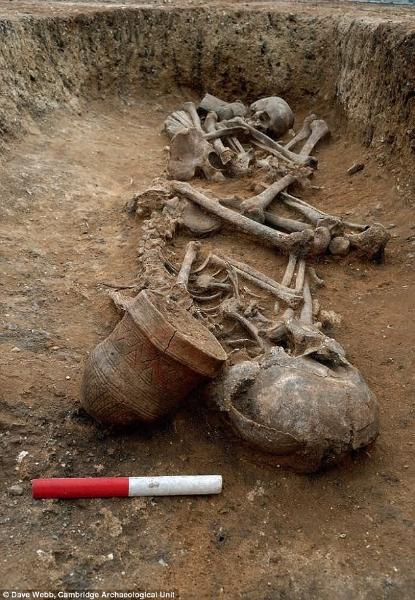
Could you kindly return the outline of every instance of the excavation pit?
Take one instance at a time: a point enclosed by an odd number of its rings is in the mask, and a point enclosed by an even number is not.
[[[2,329],[1,410],[4,486],[22,485],[26,493],[20,497],[4,496],[3,511],[7,533],[3,538],[2,580],[15,589],[68,588],[77,589],[153,587],[179,590],[182,598],[226,596],[347,598],[347,594],[375,597],[388,590],[401,598],[410,597],[414,587],[411,565],[412,490],[410,456],[414,421],[412,404],[414,244],[413,216],[414,74],[414,19],[410,10],[375,6],[276,3],[159,5],[131,6],[6,2],[0,4],[2,38],[0,107],[1,145]],[[351,457],[342,466],[312,478],[282,471],[277,461],[242,444],[216,410],[194,397],[170,419],[155,428],[116,432],[101,428],[78,411],[80,382],[86,353],[112,331],[119,318],[107,295],[107,284],[129,285],[136,276],[141,224],[123,210],[125,203],[165,170],[167,140],[160,130],[166,115],[187,99],[199,100],[205,91],[248,102],[275,92],[288,100],[296,115],[295,129],[311,110],[328,121],[333,135],[315,151],[320,164],[312,183],[317,189],[306,189],[302,197],[328,212],[347,215],[353,221],[382,221],[392,236],[381,266],[356,259],[321,261],[317,268],[328,284],[317,293],[322,306],[343,315],[343,324],[332,331],[376,394],[380,403],[381,437],[370,451]],[[226,492],[213,499],[116,502],[34,505],[26,492],[30,478],[52,476],[169,474],[221,472]],[[202,243],[247,261],[280,281],[287,259],[241,235],[232,239],[225,230]],[[221,195],[251,195],[249,180],[230,180],[221,185]],[[174,243],[179,262],[189,238],[182,234]],[[364,169],[350,176],[346,171],[356,163],[364,163]]]

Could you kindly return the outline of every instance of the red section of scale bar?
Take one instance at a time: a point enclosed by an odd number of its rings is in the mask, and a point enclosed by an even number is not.
[[[71,498],[94,497],[128,497],[129,493],[129,477],[114,477],[104,478],[96,477],[94,478],[66,478],[36,479],[32,480],[32,496],[37,499],[54,498]]]

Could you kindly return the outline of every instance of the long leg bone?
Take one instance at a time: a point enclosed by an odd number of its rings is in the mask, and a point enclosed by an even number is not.
[[[218,138],[218,139],[212,141],[213,146],[215,150],[219,156],[223,164],[225,165],[231,161],[233,157],[233,153],[231,149],[224,146],[222,140]],[[208,133],[216,131],[217,114],[213,112],[209,112],[206,117],[204,123],[204,128],[206,131]]]
[[[265,223],[271,225],[277,229],[281,229],[289,232],[302,231],[306,229],[310,229],[310,224],[300,221],[284,217],[281,217],[273,213],[265,211],[264,214],[265,219]]]
[[[187,246],[185,256],[176,280],[177,285],[187,290],[188,281],[192,265],[195,260],[197,256],[198,251],[200,248],[200,243],[194,241],[190,241]]]
[[[306,139],[310,136],[311,132],[311,128],[310,126],[312,122],[316,119],[316,115],[311,114],[305,118],[302,127],[298,132],[285,146],[286,150],[291,150],[298,143]]]
[[[316,225],[322,219],[326,218],[328,215],[316,208],[302,200],[283,191],[280,195],[283,202],[288,206],[299,212],[309,220],[312,224]]]
[[[240,206],[243,214],[248,214],[252,218],[263,223],[265,220],[264,211],[276,196],[297,180],[296,175],[288,174],[272,184],[262,192],[254,196],[243,201]]]
[[[281,192],[281,197],[285,204],[300,212],[313,223],[316,225],[321,221],[327,219],[332,222],[333,226],[331,228],[337,223],[341,224],[346,228],[360,232],[365,231],[368,227],[368,225],[359,224],[346,221],[337,216],[331,215],[292,195],[286,192]]]
[[[173,181],[170,188],[175,192],[183,195],[187,198],[198,204],[207,211],[216,215],[231,224],[238,229],[252,235],[265,244],[271,245],[279,249],[285,253],[295,252],[299,253],[307,251],[313,234],[309,230],[288,234],[282,233],[256,222],[221,205],[219,201],[209,198],[188,183]]]
[[[328,135],[330,131],[327,123],[323,120],[315,120],[310,124],[311,133],[300,152],[300,156],[309,156],[312,151],[319,141],[323,138]]]

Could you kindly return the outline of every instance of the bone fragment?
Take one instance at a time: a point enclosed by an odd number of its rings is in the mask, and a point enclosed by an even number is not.
[[[176,280],[177,285],[187,290],[188,281],[192,265],[195,260],[197,256],[198,251],[200,248],[200,242],[190,241],[186,248],[186,253]]]
[[[221,139],[216,139],[212,141],[212,143],[215,150],[219,156],[223,164],[226,165],[233,157],[233,151],[229,148],[225,147]],[[216,132],[216,125],[217,117],[215,112],[209,112],[206,117],[204,123],[204,128],[207,133]]]
[[[330,130],[327,124],[324,120],[315,120],[310,125],[311,129],[311,133],[309,137],[302,148],[300,152],[300,156],[309,156],[319,141],[329,134]]]
[[[250,163],[253,157],[253,153],[252,149],[246,151],[236,136],[229,136],[226,141],[236,154],[232,159],[230,166],[230,171],[232,175],[237,176],[243,176],[248,172]],[[227,127],[218,121],[215,126],[219,130]]]
[[[219,219],[207,213],[201,208],[193,202],[186,200],[182,200],[185,204],[182,215],[181,224],[193,234],[197,236],[205,236],[217,232],[222,226],[222,221]]]
[[[261,349],[265,351],[265,345],[263,340],[259,336],[257,328],[247,319],[237,311],[233,304],[234,303],[227,304],[224,302],[222,306],[222,311],[224,315],[235,320],[241,324],[251,335]]]
[[[294,273],[297,262],[297,256],[293,254],[290,254],[289,257],[286,269],[282,280],[281,285],[284,286],[290,287],[291,283]]]
[[[313,306],[311,293],[307,275],[304,281],[303,291],[304,303],[300,315],[300,320],[303,324],[308,325],[313,325]]]
[[[302,127],[298,132],[285,146],[286,150],[290,150],[295,147],[296,144],[306,139],[310,136],[311,132],[311,128],[310,126],[312,122],[316,119],[316,115],[310,113],[304,120]]]
[[[240,117],[236,117],[226,124],[239,124],[246,127],[252,137],[256,140],[277,151],[294,163],[304,166],[308,165],[314,167],[317,165],[317,160],[313,157],[294,153],[284,147],[262,132],[253,127],[247,123]]]
[[[209,198],[188,183],[173,181],[171,185],[172,190],[195,202],[207,211],[216,215],[244,232],[252,235],[262,242],[280,249],[283,253],[298,252],[303,252],[307,251],[312,235],[309,230],[288,234],[282,233],[256,222],[221,205],[219,201]]]
[[[278,151],[261,142],[256,140],[252,140],[252,143],[256,146],[272,155],[276,157],[277,159],[287,163],[292,166],[295,166],[295,163],[291,160],[282,154]],[[265,163],[264,165],[260,165],[264,167],[265,167]],[[270,168],[269,164],[268,163],[268,168]]]
[[[301,293],[303,289],[305,277],[305,272],[306,264],[304,260],[305,259],[300,259],[298,263],[296,279],[295,285],[295,289],[296,293]]]
[[[320,311],[319,318],[323,327],[336,327],[341,325],[342,317],[334,311],[328,311],[323,309]]]

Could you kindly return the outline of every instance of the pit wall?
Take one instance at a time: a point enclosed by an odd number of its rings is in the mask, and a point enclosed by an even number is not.
[[[332,108],[352,132],[368,145],[383,145],[385,149],[413,166],[415,139],[415,29],[413,25],[366,17],[354,18],[350,16],[289,13],[272,10],[201,8],[135,8],[90,9],[83,14],[48,17],[32,16],[0,20],[0,137],[3,148],[11,137],[30,126],[30,119],[39,117],[62,105],[75,110],[83,99],[135,92],[147,87],[166,92],[177,86],[193,88],[200,92],[209,91],[225,98],[251,100],[263,95],[276,94],[284,96],[294,106]]]

